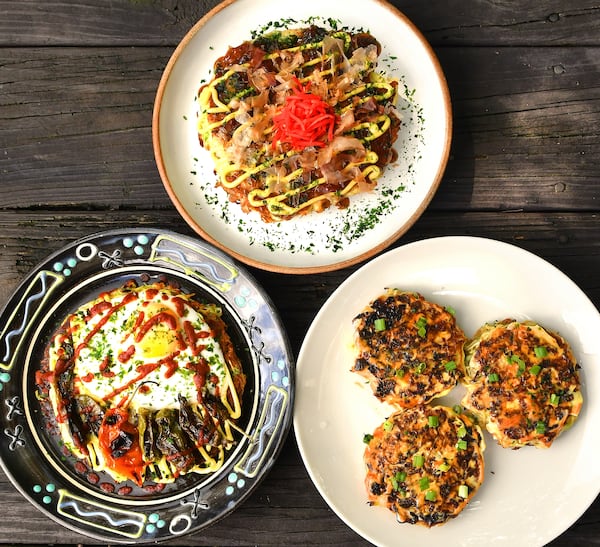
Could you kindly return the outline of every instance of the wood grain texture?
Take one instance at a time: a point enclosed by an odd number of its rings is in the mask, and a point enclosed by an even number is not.
[[[453,103],[454,129],[451,157],[438,192],[426,212],[393,247],[425,238],[458,235],[482,236],[508,242],[534,253],[560,268],[600,308],[600,85],[600,6],[596,0],[557,1],[471,0],[393,0],[431,42],[447,78]],[[36,264],[68,243],[95,232],[126,227],[153,227],[194,235],[172,206],[156,169],[151,140],[152,109],[159,79],[175,47],[196,21],[219,3],[215,0],[0,0],[0,308]],[[197,534],[172,540],[169,545],[368,545],[332,512],[309,479],[291,431],[276,464],[261,484],[233,515]],[[271,298],[287,329],[294,355],[298,355],[304,335],[322,304],[359,265],[339,271],[305,276],[284,275],[248,268]],[[92,545],[97,543],[67,529],[30,505],[0,470],[0,545]],[[600,502],[599,498],[572,527],[549,545],[553,547],[600,545]]]
[[[0,138],[4,151],[0,161],[3,183],[0,189],[0,205],[5,208],[57,208],[74,207],[94,209],[171,207],[156,168],[151,141],[151,120],[155,91],[171,52],[168,48],[33,48],[0,50],[0,107]],[[600,85],[595,77],[600,71],[600,48],[518,48],[443,48],[437,51],[451,90],[454,112],[454,134],[450,161],[439,192],[431,207],[437,209],[459,210],[467,203],[476,210],[560,210],[567,202],[570,209],[600,211],[600,190],[595,153],[600,145]]]

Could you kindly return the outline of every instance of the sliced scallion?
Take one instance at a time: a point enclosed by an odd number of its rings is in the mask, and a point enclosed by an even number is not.
[[[550,403],[553,405],[558,405],[560,402],[560,397],[558,394],[554,393],[550,395]]]
[[[539,365],[535,365],[531,367],[530,367],[529,371],[531,375],[535,375],[534,376],[538,375],[541,370],[541,368]]]
[[[429,478],[425,476],[426,477],[422,477],[419,482],[420,490],[423,491],[428,489],[430,484]]]
[[[385,318],[376,318],[374,322],[374,327],[375,331],[380,332],[385,331],[387,326],[386,327],[386,322]]]
[[[544,346],[537,346],[534,348],[534,352],[536,356],[536,357],[541,358],[547,357],[548,355],[548,351],[546,347]]]
[[[545,433],[546,431],[546,424],[542,421],[538,421],[535,426],[535,431],[536,433],[541,435]]]
[[[499,380],[499,375],[496,373],[490,373],[488,376],[488,381],[492,383],[498,382]]]
[[[435,490],[427,490],[426,494],[425,495],[425,499],[428,501],[435,501],[437,497],[437,494]]]
[[[469,489],[467,485],[463,484],[464,485],[460,485],[458,489],[458,494],[461,498],[465,499],[468,497],[469,493]]]
[[[447,372],[450,372],[456,369],[456,362],[454,361],[447,361],[444,366]]]
[[[439,419],[438,416],[434,415],[430,415],[432,416],[428,416],[428,423],[429,427],[434,427],[432,428],[438,427],[439,423]]]
[[[466,440],[462,439],[458,441],[456,447],[459,450],[466,450],[468,445]]]
[[[413,465],[415,468],[419,468],[423,466],[424,464],[424,456],[421,454],[415,454],[413,457]]]

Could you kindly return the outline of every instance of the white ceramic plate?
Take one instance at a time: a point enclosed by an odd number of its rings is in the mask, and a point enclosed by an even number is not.
[[[539,257],[511,245],[481,238],[449,237],[422,241],[394,249],[363,266],[340,286],[327,301],[309,329],[297,360],[297,394],[294,412],[296,438],[313,482],[332,509],[359,534],[376,545],[421,546],[544,545],[564,531],[587,509],[600,491],[600,427],[600,314],[586,296],[570,279]],[[532,319],[560,333],[569,340],[581,367],[584,408],[573,428],[562,434],[548,450],[529,448],[513,451],[500,448],[486,432],[485,481],[467,508],[456,519],[433,529],[396,523],[394,515],[385,508],[367,506],[364,486],[363,435],[372,431],[392,410],[378,401],[360,378],[350,371],[353,364],[351,321],[369,301],[378,296],[386,287],[414,290],[443,305],[451,305],[456,311],[456,318],[469,337],[484,322],[511,317],[521,320]],[[448,404],[462,393],[459,386],[449,395]]]
[[[338,269],[363,260],[386,247],[408,230],[429,203],[438,186],[447,162],[451,137],[451,104],[444,76],[430,47],[412,23],[394,7],[381,0],[226,0],[198,22],[177,47],[165,70],[158,89],[153,116],[153,143],[158,168],[166,189],[179,212],[193,229],[209,241],[245,263],[264,269],[289,273],[309,273]],[[352,198],[352,206],[342,211],[334,207],[321,214],[313,214],[281,223],[263,223],[257,213],[244,214],[237,205],[229,203],[225,192],[215,187],[214,167],[208,153],[200,147],[196,130],[197,108],[195,97],[200,86],[210,79],[214,60],[224,55],[229,47],[238,45],[272,22],[295,21],[294,26],[305,26],[309,18],[326,27],[330,19],[342,27],[369,30],[383,46],[378,69],[400,80],[400,94],[398,105],[404,119],[396,146],[399,156],[398,161],[387,169],[374,192]]]

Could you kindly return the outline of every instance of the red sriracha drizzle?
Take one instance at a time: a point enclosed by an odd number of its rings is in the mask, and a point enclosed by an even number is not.
[[[326,146],[325,136],[329,142],[333,139],[336,117],[331,106],[320,97],[308,92],[309,85],[304,87],[298,79],[294,78],[295,87],[292,89],[292,93],[286,97],[282,109],[273,117],[274,133],[272,144],[273,149],[278,142],[289,143],[294,150],[301,150],[309,146],[318,147]]]

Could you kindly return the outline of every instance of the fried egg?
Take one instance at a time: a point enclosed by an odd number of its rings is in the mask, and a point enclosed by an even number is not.
[[[567,341],[558,334],[530,321],[520,322],[513,319],[483,325],[466,348],[467,354],[465,383],[467,391],[462,404],[477,416],[500,446],[514,449],[529,445],[537,447],[549,447],[560,433],[572,425],[579,414],[583,401],[577,362]]]
[[[458,382],[464,372],[464,345],[466,338],[456,321],[452,311],[428,300],[418,293],[391,289],[371,302],[354,320],[356,357],[353,370],[368,380],[375,395],[378,399],[407,408],[426,403],[449,392]]]
[[[453,409],[442,406],[420,406],[409,409],[401,409],[390,416],[370,434],[365,435],[366,448],[364,454],[364,460],[367,470],[365,482],[369,504],[386,507],[396,514],[398,522],[422,525],[428,527],[442,524],[457,516],[474,496],[484,479],[484,456],[485,444],[481,431],[466,415],[456,413]]]
[[[204,317],[190,304],[188,295],[165,287],[159,289],[143,286],[125,290],[119,289],[102,294],[99,298],[76,311],[69,320],[69,329],[74,355],[73,371],[76,389],[96,400],[108,403],[131,399],[130,406],[156,409],[179,406],[178,394],[192,400],[197,400],[197,387],[193,380],[194,372],[206,362],[212,375],[218,377],[209,386],[214,393],[215,386],[226,381],[226,367],[223,353]],[[62,344],[58,338],[50,353],[50,362],[58,362]]]

